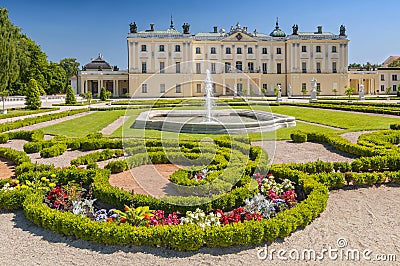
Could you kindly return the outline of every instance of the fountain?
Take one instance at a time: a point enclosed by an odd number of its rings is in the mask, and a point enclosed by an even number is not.
[[[273,131],[280,128],[295,126],[296,124],[294,117],[275,114],[268,112],[245,109],[214,109],[215,105],[214,102],[212,81],[210,71],[206,70],[206,77],[204,81],[205,85],[205,99],[204,110],[154,110],[142,112],[137,118],[132,126],[134,128],[149,129],[185,133],[212,134],[244,134],[254,132],[258,132]]]

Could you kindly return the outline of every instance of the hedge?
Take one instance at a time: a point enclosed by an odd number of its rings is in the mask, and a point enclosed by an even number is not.
[[[27,196],[23,204],[24,211],[27,218],[38,225],[64,235],[68,235],[100,243],[123,245],[131,244],[138,245],[161,246],[181,250],[197,250],[205,244],[210,247],[219,246],[242,245],[257,244],[263,241],[271,241],[278,237],[285,237],[300,227],[306,226],[322,212],[326,207],[328,196],[327,188],[303,174],[299,179],[304,187],[309,193],[307,199],[299,203],[293,208],[283,212],[268,220],[243,222],[235,224],[212,227],[207,227],[204,231],[197,225],[160,226],[146,227],[133,227],[127,224],[118,225],[114,223],[92,222],[89,218],[67,212],[63,213],[45,206],[42,202],[44,196],[37,194],[32,194]]]
[[[2,124],[0,124],[0,132],[3,132],[35,124],[39,123],[53,120],[73,115],[80,113],[87,112],[87,109],[78,109],[76,110],[72,110],[64,112],[57,113],[51,114],[45,114],[41,116],[19,120],[13,122],[9,122]]]

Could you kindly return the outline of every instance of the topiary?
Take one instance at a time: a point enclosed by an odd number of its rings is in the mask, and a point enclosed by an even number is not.
[[[68,104],[76,104],[76,99],[73,89],[71,85],[68,85],[66,91],[66,96],[65,103]]]
[[[303,132],[299,131],[295,131],[297,132],[292,133],[290,136],[293,141],[297,143],[302,143],[307,142],[307,134]]]

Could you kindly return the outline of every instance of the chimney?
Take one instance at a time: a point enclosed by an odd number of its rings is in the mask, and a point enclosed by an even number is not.
[[[154,23],[151,23],[150,26],[150,31],[154,31]]]
[[[217,33],[218,33],[218,27],[216,26],[213,27],[214,31],[212,32]]]
[[[322,34],[322,26],[319,26],[317,27],[318,29],[317,33],[320,34]]]

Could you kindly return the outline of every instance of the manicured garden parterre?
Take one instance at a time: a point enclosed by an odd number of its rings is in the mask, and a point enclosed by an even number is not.
[[[214,142],[200,142],[201,135],[167,133],[169,138],[161,140],[161,132],[130,129],[135,117],[144,109],[99,111],[43,129],[45,133],[52,133],[59,136],[45,141],[43,131],[20,131],[0,134],[0,142],[4,143],[16,139],[28,140],[22,152],[0,147],[0,156],[16,163],[16,179],[0,180],[0,208],[13,210],[22,208],[27,218],[38,225],[59,233],[106,244],[162,246],[180,250],[196,250],[204,245],[208,247],[257,244],[288,236],[299,227],[307,226],[325,210],[330,190],[346,186],[377,185],[387,183],[400,184],[400,158],[399,154],[400,132],[394,124],[391,131],[388,126],[398,121],[394,118],[285,106],[271,106],[274,112],[290,115],[313,124],[298,123],[298,127],[278,130],[277,137],[284,139],[292,138],[296,142],[308,141],[328,144],[341,151],[359,156],[352,162],[317,162],[302,164],[286,164],[269,166],[268,157],[265,151],[251,145],[251,141],[262,137],[258,134],[247,136],[211,136]],[[181,195],[156,198],[148,195],[134,194],[109,184],[110,173],[116,173],[145,164],[160,164],[173,163],[187,166],[172,174],[170,180]],[[68,168],[58,169],[51,165],[32,164],[27,153],[39,152],[42,157],[56,157],[67,150],[91,150],[96,152],[76,158]],[[95,133],[122,115],[130,115],[129,122],[113,134],[114,140]],[[379,131],[362,135],[356,144],[340,137],[339,132],[366,130]],[[103,170],[95,163],[123,156],[127,156],[108,163]],[[135,138],[122,141],[121,134]],[[342,130],[323,127],[316,124],[331,126]],[[263,134],[266,139],[273,135]],[[258,105],[256,109],[268,108]]]

